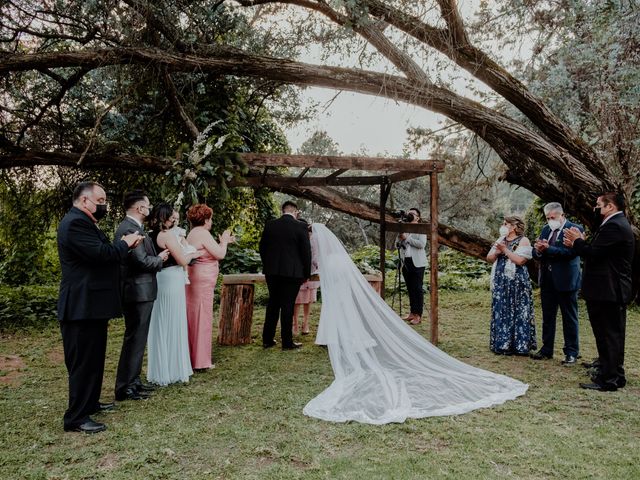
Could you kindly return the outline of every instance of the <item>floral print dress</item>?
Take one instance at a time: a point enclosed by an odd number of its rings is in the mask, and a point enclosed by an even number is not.
[[[492,280],[492,315],[490,329],[490,350],[497,354],[506,354],[526,355],[537,348],[531,283],[528,271],[525,265],[516,265],[504,255],[500,254],[496,260]],[[521,235],[508,243],[508,248],[515,253],[522,238]]]

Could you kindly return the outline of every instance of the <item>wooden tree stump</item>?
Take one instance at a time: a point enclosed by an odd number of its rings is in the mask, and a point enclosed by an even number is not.
[[[258,282],[264,282],[264,275],[258,274],[240,274],[236,275],[224,275],[223,282],[220,307],[220,315],[217,342],[220,345],[243,345],[251,343],[251,331],[254,301],[254,284]]]
[[[364,276],[365,278],[378,294],[382,296],[382,277],[381,275],[369,274],[365,274]]]

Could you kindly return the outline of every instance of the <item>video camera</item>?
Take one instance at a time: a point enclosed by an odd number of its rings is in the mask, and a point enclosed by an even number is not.
[[[399,223],[412,223],[416,218],[415,214],[411,212],[405,212],[404,210],[400,210],[397,212],[392,213],[392,217],[393,216],[398,219]]]

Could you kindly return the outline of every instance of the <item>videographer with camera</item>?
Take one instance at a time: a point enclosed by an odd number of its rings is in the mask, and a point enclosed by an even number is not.
[[[408,292],[410,303],[410,314],[403,319],[413,325],[421,324],[423,311],[423,280],[427,259],[425,249],[428,237],[424,234],[410,233],[401,233],[398,237],[396,244],[399,250],[399,253],[402,264],[402,272]],[[416,208],[410,208],[406,214],[401,210],[400,221],[406,223],[419,223],[420,219],[420,211]]]

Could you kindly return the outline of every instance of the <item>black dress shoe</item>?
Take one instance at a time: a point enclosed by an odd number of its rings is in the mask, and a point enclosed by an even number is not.
[[[292,344],[288,345],[284,345],[282,346],[282,350],[292,350],[297,349],[302,347],[302,343],[293,342]]]
[[[572,366],[576,364],[577,362],[577,358],[574,356],[570,355],[566,355],[564,360],[561,363],[566,366]]]
[[[598,383],[580,383],[579,386],[584,389],[600,391],[616,391],[618,387],[611,385],[602,385]]]
[[[133,388],[128,388],[124,393],[116,394],[115,398],[117,401],[132,400],[143,400],[147,399],[151,396],[147,393],[139,391]]]
[[[92,413],[98,413],[112,411],[115,409],[115,403],[104,403],[100,402],[99,401],[97,409]]]
[[[582,365],[586,368],[598,368],[600,367],[600,363],[599,358],[595,358],[592,362],[582,362]]]
[[[531,358],[535,360],[539,360],[552,359],[553,357],[553,355],[548,355],[542,352],[542,350],[539,351],[534,353],[530,355],[530,359]]]
[[[270,348],[278,344],[277,343],[274,339],[272,342],[264,343],[263,344],[263,348],[266,349]]]
[[[149,384],[144,384],[140,383],[142,384],[137,384],[135,385],[135,389],[139,392],[151,392],[155,391],[157,387]]]
[[[103,431],[107,428],[105,424],[96,422],[89,418],[86,422],[77,426],[73,427],[64,427],[64,431],[70,431],[81,432],[89,434],[97,433]]]

